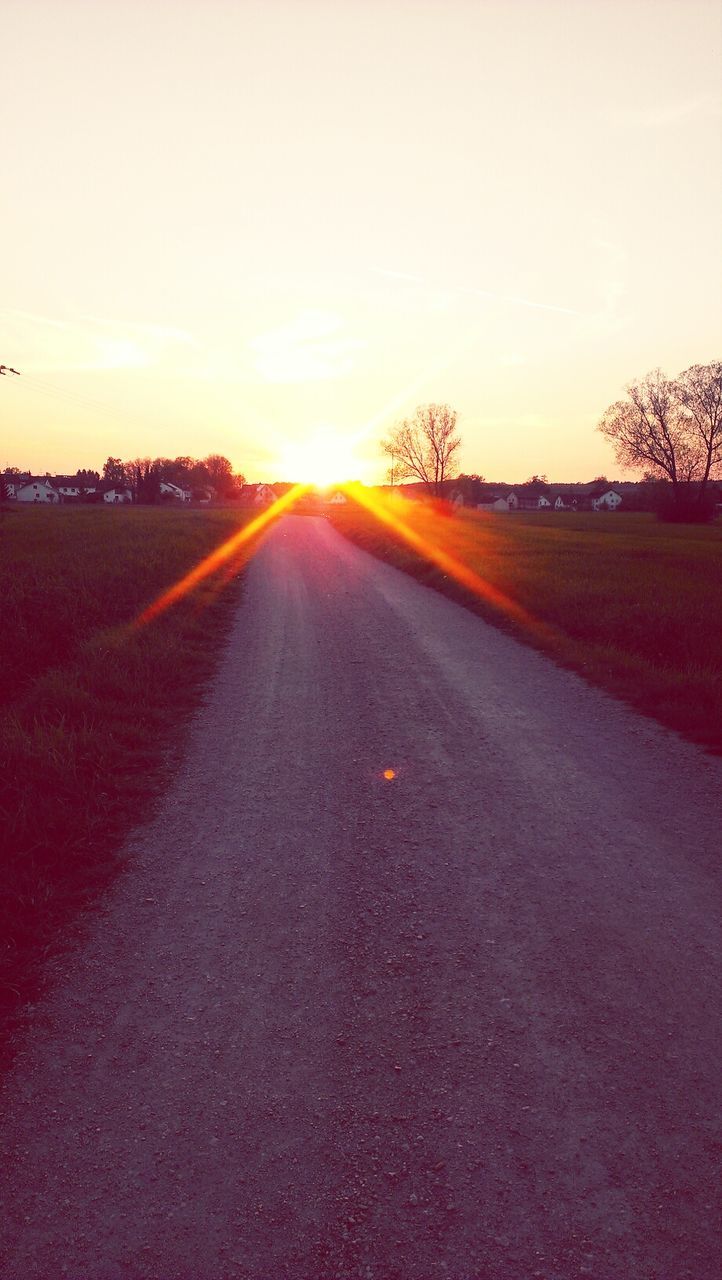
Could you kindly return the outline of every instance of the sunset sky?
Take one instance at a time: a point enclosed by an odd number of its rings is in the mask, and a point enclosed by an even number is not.
[[[629,380],[659,365],[669,373],[721,356],[722,8],[715,0],[503,0],[1,0],[2,80],[0,361],[22,371],[0,381],[0,462],[42,472],[101,466],[107,456],[225,453],[249,479],[294,479],[293,466],[327,446],[338,451],[339,468],[372,483],[386,474],[377,443],[388,427],[426,401],[448,402],[459,412],[463,470],[514,482],[540,471],[559,481],[620,474],[609,447],[593,428]]]

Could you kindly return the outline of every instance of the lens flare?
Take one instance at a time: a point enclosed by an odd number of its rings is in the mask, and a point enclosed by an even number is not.
[[[137,617],[133,625],[137,627],[146,625],[179,600],[195,589],[211,575],[223,568],[232,569],[236,573],[254,549],[253,542],[282,513],[292,507],[310,486],[303,484],[296,485],[253,520],[213,551],[193,569],[163,593]]]
[[[347,494],[408,543],[414,551],[475,595],[540,639],[548,642],[554,638],[554,629],[533,616],[525,608],[442,547],[443,529],[447,517],[438,514],[419,503],[408,504],[402,499],[377,493],[357,484],[348,484],[341,487]],[[423,533],[414,528],[404,517],[404,506],[412,512],[414,519],[426,522],[427,530]]]

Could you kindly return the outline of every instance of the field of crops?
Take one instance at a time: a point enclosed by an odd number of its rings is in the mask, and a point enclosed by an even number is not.
[[[596,513],[529,513],[495,516],[463,510],[451,516],[424,504],[396,501],[379,510],[386,521],[354,503],[335,512],[334,521],[341,532],[362,546],[457,599],[495,623],[512,629],[519,637],[542,648],[595,683],[716,752],[722,751],[722,521],[711,526],[667,525],[646,514]],[[470,570],[478,581],[470,581],[462,570]]]
[[[29,967],[69,924],[79,906],[92,900],[116,869],[119,844],[128,825],[145,818],[169,771],[172,749],[207,677],[212,673],[238,587],[237,579],[218,592],[218,575],[145,627],[129,625],[157,596],[239,528],[244,517],[232,510],[54,508],[12,508],[0,514],[0,939],[0,999],[12,1004],[29,989]]]

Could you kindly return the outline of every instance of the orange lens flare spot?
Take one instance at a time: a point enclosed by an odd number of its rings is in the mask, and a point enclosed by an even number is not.
[[[392,780],[396,777],[396,773],[394,769],[389,768],[383,771],[383,777],[387,780]]]

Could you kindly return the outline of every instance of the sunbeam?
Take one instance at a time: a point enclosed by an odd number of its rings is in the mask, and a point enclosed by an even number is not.
[[[471,569],[455,556],[448,553],[435,541],[414,529],[401,515],[399,507],[404,500],[397,498],[390,499],[356,484],[342,485],[345,492],[395,533],[399,535],[421,556],[475,595],[540,639],[550,642],[554,635],[553,628],[537,619],[521,605]],[[414,513],[421,512],[432,523],[435,516],[418,504],[414,504]]]
[[[197,587],[212,574],[225,566],[243,550],[252,554],[253,549],[250,545],[253,539],[284,512],[291,508],[310,487],[305,484],[296,484],[288,492],[206,557],[182,578],[164,592],[140,614],[132,625],[136,627],[146,625],[175,603]],[[238,569],[243,561],[239,559]]]

